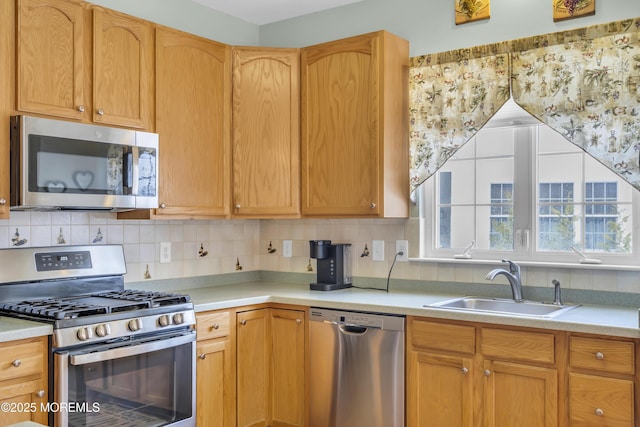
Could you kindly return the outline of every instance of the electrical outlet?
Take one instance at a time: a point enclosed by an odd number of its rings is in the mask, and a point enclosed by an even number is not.
[[[396,253],[402,253],[402,255],[397,255],[396,261],[408,262],[408,240],[396,240]]]
[[[290,240],[284,240],[283,243],[283,257],[290,258],[292,257],[292,241]]]
[[[372,245],[372,257],[373,261],[384,261],[384,241],[382,240],[373,240]]]
[[[171,242],[161,242],[160,245],[160,263],[170,263],[171,261]]]

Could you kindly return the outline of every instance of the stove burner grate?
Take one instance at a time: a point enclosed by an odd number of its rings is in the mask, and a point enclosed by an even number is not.
[[[13,302],[0,304],[0,309],[6,311],[20,313],[48,319],[53,319],[58,320],[104,314],[108,313],[108,308],[103,306],[67,301],[60,299],[45,299],[47,300]]]

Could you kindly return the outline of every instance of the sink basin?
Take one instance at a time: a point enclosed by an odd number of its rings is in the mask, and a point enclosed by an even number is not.
[[[515,300],[494,298],[466,296],[428,305],[424,307],[443,308],[479,312],[485,312],[523,316],[538,317],[545,317],[549,318],[557,316],[579,306],[580,305],[557,305],[549,303],[530,301],[515,302]]]

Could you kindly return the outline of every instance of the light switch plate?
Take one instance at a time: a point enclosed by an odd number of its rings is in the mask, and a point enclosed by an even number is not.
[[[160,245],[160,263],[170,263],[171,261],[171,242],[161,242]]]
[[[384,240],[373,240],[372,245],[372,257],[373,261],[384,261]]]
[[[292,241],[290,240],[284,240],[283,243],[283,257],[290,258],[292,257]]]

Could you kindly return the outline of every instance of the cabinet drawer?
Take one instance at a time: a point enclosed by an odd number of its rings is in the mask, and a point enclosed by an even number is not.
[[[635,370],[634,365],[635,358],[634,343],[630,342],[599,339],[578,337],[570,337],[570,363],[573,368],[582,368],[614,373],[633,374]]]
[[[553,334],[540,333],[516,330],[507,330],[487,328],[481,329],[481,339],[480,346],[483,356],[503,358],[514,361],[523,361],[539,363],[547,363],[551,364],[555,362],[555,339]]]
[[[613,426],[618,427],[627,426],[632,427],[634,422],[634,381],[578,374],[570,374],[570,413],[572,425],[599,426]]]
[[[197,314],[196,330],[197,332],[197,340],[203,340],[227,336],[230,332],[230,313],[226,311],[224,312],[206,312]]]
[[[414,319],[412,321],[411,343],[414,349],[421,349],[438,350],[471,354],[475,353],[475,327],[470,326],[440,323]]]
[[[0,381],[33,375],[42,373],[44,365],[44,360],[46,348],[45,341],[41,340],[39,341],[26,341],[8,342],[0,348]]]

